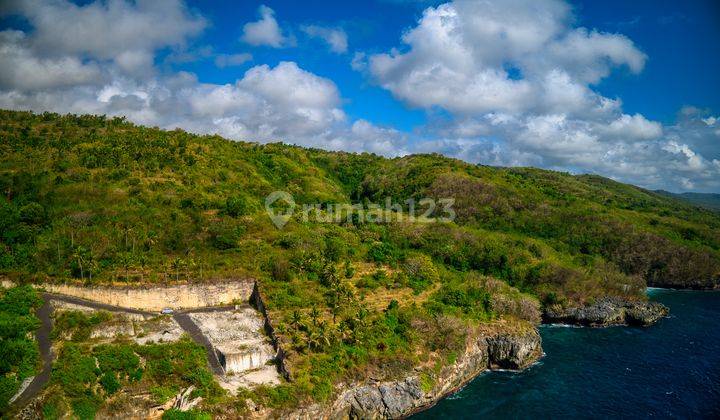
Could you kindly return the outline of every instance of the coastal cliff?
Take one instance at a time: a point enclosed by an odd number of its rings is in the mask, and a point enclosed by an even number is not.
[[[589,305],[577,307],[564,308],[559,305],[553,305],[546,308],[543,313],[543,323],[559,323],[597,327],[617,325],[625,325],[648,326],[653,324],[663,317],[667,316],[669,310],[666,306],[655,302],[631,301],[614,297],[604,297]]]
[[[301,420],[318,419],[340,419],[344,418],[373,419],[400,418],[428,408],[487,370],[502,369],[524,369],[542,356],[541,338],[536,328],[528,328],[518,332],[501,332],[483,335],[467,340],[465,351],[454,363],[433,374],[418,368],[412,375],[393,381],[380,381],[342,386],[335,401],[327,406],[318,404],[290,413],[284,413],[281,417]],[[614,297],[605,297],[589,305],[569,308],[549,307],[543,312],[543,321],[547,323],[562,323],[596,327],[616,325],[630,325],[649,326],[668,314],[668,308],[658,303],[626,300]],[[261,417],[266,417],[268,413],[256,413]]]
[[[541,339],[537,329],[529,327],[521,331],[510,333],[502,332],[468,339],[464,353],[452,364],[441,369],[437,372],[430,372],[418,369],[412,374],[399,380],[347,385],[342,387],[338,396],[334,403],[327,405],[318,404],[290,413],[284,413],[281,418],[303,419],[340,419],[344,418],[373,419],[400,418],[430,407],[444,397],[460,388],[480,374],[488,370],[503,368],[510,369],[523,369],[539,359],[542,354]],[[268,413],[258,413],[262,418]]]

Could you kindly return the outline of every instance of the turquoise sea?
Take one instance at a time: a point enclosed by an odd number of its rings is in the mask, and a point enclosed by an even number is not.
[[[494,372],[483,374],[457,393],[443,400],[429,410],[415,415],[412,419],[547,418],[720,418],[720,291],[681,291],[650,289],[649,297],[670,307],[670,316],[651,327],[616,327],[596,329],[553,326],[540,327],[545,355],[537,364],[522,372]]]

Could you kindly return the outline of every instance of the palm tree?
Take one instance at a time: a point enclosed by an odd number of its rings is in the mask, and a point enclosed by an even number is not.
[[[297,330],[294,330],[291,334],[291,338],[292,346],[297,350],[302,352],[304,351],[308,344],[307,340],[303,339],[302,335],[297,332]]]
[[[343,341],[347,340],[351,335],[352,331],[347,321],[343,320],[337,325],[337,329],[338,337]]]
[[[87,263],[89,278],[89,282],[92,283],[92,273],[98,270],[99,266],[96,260],[94,260],[91,255]]]
[[[175,270],[176,277],[176,281],[179,281],[179,274],[180,270],[184,263],[184,261],[183,260],[179,258],[175,258],[172,262],[171,264],[171,268]]]
[[[129,271],[133,264],[133,257],[130,253],[126,252],[125,252],[120,255],[120,261],[125,271],[125,278],[126,282],[129,282]]]
[[[310,313],[310,317],[314,326],[316,326],[320,315],[320,313],[317,308],[318,307],[313,306],[311,309]]]
[[[365,331],[367,323],[368,317],[368,310],[365,308],[360,308],[354,315],[352,319],[353,323],[352,336],[353,341],[357,343],[362,343],[362,337]]]
[[[122,228],[124,235],[125,250],[129,249],[129,237],[132,232],[134,232],[134,228],[131,226],[124,223],[123,222]],[[134,251],[134,236],[133,238],[133,253]]]
[[[79,269],[80,269],[81,279],[84,279],[84,275],[83,264],[85,261],[85,250],[82,246],[78,246],[73,249],[73,253],[72,258],[77,261]]]
[[[320,347],[321,342],[318,334],[315,330],[307,335],[307,339],[308,347],[314,350],[318,350]]]
[[[295,310],[291,315],[291,324],[295,330],[299,330],[299,328],[302,323],[302,316],[299,311]]]
[[[144,280],[144,275],[148,260],[147,256],[142,253],[138,256],[137,261],[140,266],[141,272],[141,280]]]
[[[354,296],[352,291],[349,286],[341,281],[337,277],[331,286],[331,289],[328,301],[333,317],[333,323],[336,323],[336,318],[345,304],[351,302]]]
[[[316,332],[317,334],[317,341],[322,345],[329,346],[331,342],[330,336],[330,332],[328,330],[327,325],[325,321],[321,321],[317,326]]]
[[[189,258],[186,263],[185,266],[185,271],[186,277],[189,281],[190,277],[190,272],[194,270],[194,269],[197,265],[194,259],[193,258]]]

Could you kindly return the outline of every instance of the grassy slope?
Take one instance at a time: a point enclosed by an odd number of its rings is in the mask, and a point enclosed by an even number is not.
[[[720,270],[720,216],[649,191],[596,176],[580,176],[529,168],[497,168],[472,165],[437,155],[417,155],[394,159],[300,148],[279,144],[261,145],[135,126],[118,119],[0,111],[0,187],[6,200],[0,200],[0,270],[8,276],[39,281],[130,282],[205,280],[248,275],[258,278],[290,353],[296,382],[276,389],[258,391],[266,405],[291,405],[308,398],[319,400],[330,398],[333,382],[374,374],[388,377],[419,364],[446,363],[462,350],[464,334],[478,324],[511,319],[538,320],[538,304],[579,304],[607,294],[642,299],[645,284],[716,287]],[[399,201],[421,197],[454,198],[458,219],[453,223],[326,224],[293,220],[281,231],[272,226],[263,209],[264,196],[275,190],[290,191],[298,204]]]

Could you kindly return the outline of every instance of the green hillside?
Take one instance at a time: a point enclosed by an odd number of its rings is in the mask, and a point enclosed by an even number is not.
[[[39,280],[75,278],[93,282],[211,278],[228,275],[267,276],[269,259],[289,258],[298,240],[319,254],[328,245],[340,247],[338,260],[367,260],[369,250],[382,244],[391,251],[384,263],[401,263],[410,252],[431,254],[434,264],[461,271],[474,270],[502,277],[513,284],[528,288],[545,283],[532,277],[540,263],[549,277],[553,268],[566,267],[582,278],[587,270],[601,266],[613,272],[639,276],[652,284],[680,284],[709,286],[718,280],[719,216],[642,189],[595,176],[579,176],[528,168],[511,169],[476,166],[437,155],[417,155],[393,159],[299,148],[280,144],[263,145],[228,141],[216,136],[196,136],[180,131],[165,131],[135,126],[121,120],[90,116],[64,116],[4,111],[0,115],[3,157],[0,168],[3,195],[0,269],[9,274],[29,275]],[[402,204],[407,199],[455,197],[456,223],[417,227],[405,224],[316,226],[291,223],[283,230],[276,229],[264,213],[264,196],[277,189],[291,193],[298,205],[318,203],[384,202],[387,196]],[[447,256],[438,242],[454,236],[465,239],[450,241]],[[485,261],[474,261],[483,254]]]
[[[696,193],[692,192],[678,193],[673,193],[662,190],[654,191],[661,195],[676,198],[687,202],[697,206],[720,212],[720,194],[708,193]]]
[[[268,306],[291,353],[295,383],[264,391],[265,405],[294,404],[303,399],[327,400],[336,381],[373,372],[388,375],[419,363],[418,354],[432,354],[447,361],[460,349],[467,325],[537,322],[543,304],[581,305],[607,295],[643,300],[646,285],[703,288],[717,287],[720,276],[720,215],[643,189],[591,175],[580,176],[529,168],[501,168],[473,165],[438,155],[417,155],[388,159],[373,155],[322,151],[279,144],[262,145],[137,126],[116,118],[0,111],[0,186],[4,199],[0,201],[0,272],[15,281],[105,283],[207,282],[230,277],[259,278]],[[276,190],[289,192],[297,204],[384,203],[387,197],[400,204],[411,198],[454,198],[455,222],[434,221],[442,212],[440,207],[428,215],[432,223],[404,218],[383,223],[365,223],[354,218],[336,223],[303,220],[299,213],[282,229],[275,228],[265,211],[264,197]]]

